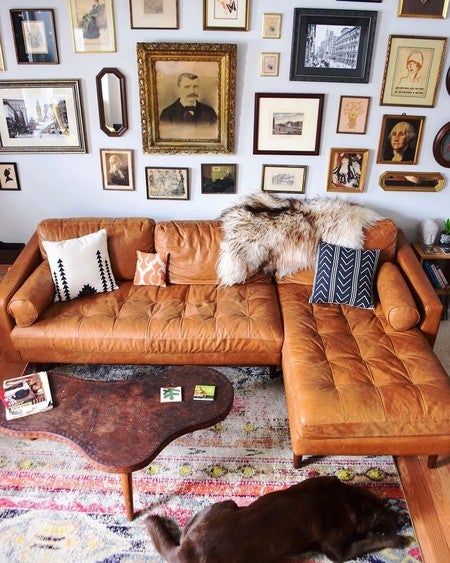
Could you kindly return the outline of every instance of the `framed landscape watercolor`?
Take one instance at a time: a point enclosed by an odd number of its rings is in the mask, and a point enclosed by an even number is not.
[[[384,115],[383,118],[380,138],[378,150],[377,163],[413,164],[417,164],[425,116],[388,115]]]
[[[449,0],[399,0],[397,15],[401,17],[430,18],[439,18],[441,19],[446,18],[449,2]]]
[[[179,29],[178,8],[178,0],[129,0],[130,8],[131,29]]]
[[[434,37],[391,35],[389,40],[383,80],[380,101],[380,105],[434,107],[440,80],[447,41],[447,37]]]
[[[75,53],[91,53],[112,52],[116,52],[114,21],[113,0],[68,0],[69,2],[74,46]]]
[[[263,165],[262,170],[262,174],[261,187],[262,191],[276,193],[291,193],[304,194],[307,172],[307,166],[301,165]]]
[[[315,155],[319,154],[324,98],[324,94],[297,94],[255,93],[254,133],[253,154]]]
[[[207,30],[240,31],[248,31],[249,27],[249,18],[250,4],[249,0],[203,0],[203,29]]]
[[[236,193],[236,186],[237,168],[236,164],[201,164],[201,193],[206,194],[229,194]]]
[[[232,153],[234,149],[235,98],[236,70],[236,45],[231,44],[187,43],[137,43],[143,150],[147,153]]]
[[[445,179],[442,174],[435,172],[406,172],[386,171],[379,177],[379,183],[383,190],[388,191],[400,191],[423,192],[438,192],[444,187]]]
[[[278,39],[281,37],[282,13],[264,13],[263,16],[263,23],[262,38],[269,39]]]
[[[147,199],[182,200],[189,200],[189,179],[188,168],[161,167],[145,167],[146,177]]]
[[[122,190],[131,191],[135,190],[134,183],[133,156],[133,151],[128,149],[111,149],[100,149],[100,154],[102,174],[103,186],[103,190],[113,190],[117,191]]]
[[[20,185],[18,176],[17,167],[16,163],[8,163],[2,162],[0,165],[0,191],[9,191],[7,190],[16,191],[20,191]]]
[[[433,154],[436,161],[443,167],[450,168],[450,122],[448,122],[439,130],[434,140],[433,145]]]
[[[0,152],[25,153],[33,152],[37,153],[64,152],[87,153],[84,124],[81,105],[80,80],[27,80],[19,81],[2,80],[0,84]]]
[[[54,19],[54,11],[51,9],[11,9],[10,13],[15,45],[16,55],[18,64],[58,64],[59,62],[57,43]]]
[[[366,134],[368,115],[371,99],[370,97],[362,96],[341,96],[338,117],[336,133],[361,134]]]
[[[330,158],[327,182],[327,191],[332,192],[343,192],[354,193],[363,192],[366,180],[369,149],[353,148],[332,148],[330,151]]]
[[[279,67],[280,53],[276,52],[271,53],[267,52],[263,52],[261,55],[261,59],[260,76],[278,76],[279,72]]]
[[[371,60],[377,17],[377,11],[295,8],[294,15],[293,38],[291,56],[290,80],[367,83],[369,79]]]

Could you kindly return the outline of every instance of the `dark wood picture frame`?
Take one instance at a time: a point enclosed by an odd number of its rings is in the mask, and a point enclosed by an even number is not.
[[[101,130],[107,135],[111,137],[118,137],[123,135],[128,129],[128,115],[127,106],[126,83],[125,77],[116,67],[105,67],[96,75],[97,97],[100,126]],[[115,126],[107,126],[104,104],[104,100],[102,78],[109,74],[117,77],[119,81],[122,123]]]
[[[305,193],[305,189],[307,177],[307,165],[267,164],[263,164],[261,174],[261,191],[269,193],[283,193],[295,195]],[[270,171],[272,169],[277,173],[271,178],[266,178]],[[271,180],[271,187],[267,179]],[[296,178],[298,181],[297,185],[295,182]],[[297,178],[294,177],[297,172]]]
[[[110,191],[135,191],[134,172],[133,149],[100,148],[100,159],[102,176],[103,190]],[[115,162],[112,164],[112,157],[115,157]],[[126,165],[124,161],[126,159]]]
[[[397,15],[400,17],[427,18],[431,18],[442,19],[446,18],[449,3],[448,0],[399,0]]]
[[[183,167],[154,167],[145,167],[146,181],[146,191],[147,199],[156,200],[181,200],[185,201],[190,199],[190,181],[189,168]],[[157,180],[160,182],[159,189],[163,188],[165,189],[160,191],[161,195],[150,194],[150,171],[165,171],[167,176],[171,175],[171,178],[165,179],[164,178]],[[177,183],[183,178],[183,186],[184,190],[183,193],[177,194],[173,192],[179,190]],[[167,171],[180,171],[180,177],[177,179],[174,172],[171,173]],[[166,185],[164,186],[160,185],[163,180]],[[166,192],[170,190],[171,194]]]
[[[10,14],[14,40],[17,62],[19,64],[59,64],[59,58],[54,13],[54,9],[11,9]]]
[[[442,166],[446,168],[450,168],[450,122],[447,122],[438,132],[433,142],[433,155],[436,161]]]
[[[237,165],[233,163],[201,163],[201,193],[210,195],[219,194],[234,194],[237,190]],[[216,170],[217,173],[225,173],[225,174],[214,179],[213,168],[215,167],[223,169],[222,171]]]
[[[19,191],[21,190],[18,172],[17,163],[13,162],[0,162],[0,191]],[[13,172],[14,178],[11,178],[11,173],[6,173],[9,167],[13,167]],[[16,187],[9,187],[7,183],[11,180]]]
[[[368,83],[370,71],[377,16],[377,11],[316,9],[304,8],[295,8],[294,13],[293,35],[291,55],[290,80],[337,82]],[[314,49],[316,36],[317,26],[341,26],[341,33],[335,42],[334,53],[338,53],[337,57],[321,52],[319,61],[319,53]],[[357,50],[347,48],[357,42]],[[341,65],[345,64],[348,68],[332,65],[337,63]],[[336,50],[336,44],[341,47]]]
[[[425,116],[414,116],[402,114],[404,115],[384,115],[383,118],[377,156],[377,163],[388,164],[406,165],[417,164],[421,144],[423,128],[425,120]],[[394,130],[399,139],[391,142],[390,138],[393,134]],[[401,160],[396,158],[396,154],[402,153]],[[393,146],[394,141],[397,145],[397,149]]]

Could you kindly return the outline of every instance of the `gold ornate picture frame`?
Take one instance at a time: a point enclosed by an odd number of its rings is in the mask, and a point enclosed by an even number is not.
[[[137,43],[137,51],[143,149],[144,153],[208,153],[225,154],[234,152],[235,119],[236,59],[237,48],[235,44],[195,43]]]
[[[327,182],[327,192],[337,192],[354,193],[363,192],[365,186],[369,153],[369,149],[363,148],[331,148]]]
[[[386,171],[379,177],[379,183],[383,190],[388,191],[432,192],[438,192],[444,187],[445,179],[441,173],[435,172],[408,172]]]

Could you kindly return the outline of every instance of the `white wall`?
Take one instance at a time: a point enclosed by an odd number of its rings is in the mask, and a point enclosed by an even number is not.
[[[176,218],[213,218],[240,196],[259,189],[262,163],[306,164],[309,168],[305,196],[326,195],[325,186],[330,147],[358,147],[371,149],[365,193],[352,195],[352,199],[394,219],[413,239],[418,222],[428,217],[440,219],[450,216],[450,189],[447,185],[440,193],[416,193],[384,192],[378,185],[379,175],[387,169],[410,170],[406,167],[375,164],[382,117],[386,113],[426,116],[422,146],[418,165],[411,168],[418,171],[440,171],[449,181],[450,171],[437,165],[432,154],[432,143],[437,131],[450,119],[450,99],[442,79],[435,108],[380,107],[378,103],[389,34],[449,36],[450,20],[400,18],[396,16],[398,0],[384,0],[380,3],[317,0],[313,3],[305,0],[252,0],[250,32],[219,32],[202,30],[202,0],[180,0],[180,30],[131,30],[128,0],[115,0],[115,12],[117,52],[104,54],[74,54],[67,2],[63,0],[0,0],[0,36],[7,70],[0,74],[0,79],[34,79],[81,78],[83,103],[89,154],[0,154],[0,162],[17,162],[22,191],[0,192],[0,241],[23,242],[31,235],[39,219],[48,217],[83,216],[149,216],[158,220]],[[136,57],[136,43],[141,41],[202,42],[238,43],[238,57],[236,155],[144,155],[142,151]],[[379,11],[369,84],[288,81],[289,71],[293,12],[295,7],[374,10]],[[320,156],[311,157],[252,155],[254,92],[309,92],[326,94]],[[54,8],[60,59],[60,65],[17,65],[9,13],[9,8]],[[116,67],[126,75],[130,129],[122,138],[109,138],[99,129],[95,76],[104,67]],[[144,166],[188,166],[191,174],[191,201],[158,201],[146,199]],[[99,148],[134,148],[136,192],[102,191]],[[340,94],[372,96],[367,135],[335,134]],[[208,162],[238,163],[238,195],[202,195],[200,188],[200,164]],[[261,39],[262,16],[263,12],[283,12],[282,38],[278,40]],[[261,51],[281,51],[280,77],[259,77],[259,63]],[[443,71],[444,80],[449,58],[447,53]]]

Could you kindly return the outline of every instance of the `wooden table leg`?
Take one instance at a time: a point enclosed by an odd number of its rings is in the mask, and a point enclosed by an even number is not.
[[[125,511],[128,521],[132,521],[134,519],[133,500],[132,475],[131,473],[120,474],[122,487],[124,497]]]

